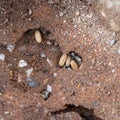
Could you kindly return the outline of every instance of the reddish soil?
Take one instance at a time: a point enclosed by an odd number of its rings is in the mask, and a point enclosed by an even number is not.
[[[104,3],[99,4],[98,2],[86,0],[31,0],[31,3],[27,0],[4,0],[0,2],[0,54],[5,54],[5,61],[0,60],[0,120],[119,120],[120,118],[120,24],[120,16],[118,11],[108,9]],[[78,71],[59,67],[58,64],[60,57],[63,53],[67,54],[72,51],[73,51],[82,57],[82,63]],[[34,36],[34,33],[36,29],[40,31],[42,36],[42,43],[37,43]],[[34,84],[31,85],[27,77],[26,70],[30,69],[33,68],[32,74],[30,77]],[[27,66],[21,68],[17,65],[21,59],[27,61]],[[52,86],[52,91],[44,100],[44,96],[48,85]],[[8,45],[12,45],[16,48],[10,53],[7,48]]]

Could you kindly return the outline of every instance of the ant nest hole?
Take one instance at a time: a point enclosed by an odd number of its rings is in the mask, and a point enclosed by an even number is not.
[[[68,69],[72,68],[73,70],[77,71],[81,65],[83,60],[82,61],[82,57],[75,52],[73,51],[72,51],[67,54],[62,54],[59,60],[59,65],[60,67],[64,67]]]
[[[45,28],[43,27],[39,27],[41,28],[27,30],[23,35],[17,42],[15,46],[15,48],[12,52],[10,56],[7,57],[7,63],[12,66],[12,70],[10,66],[9,68],[9,72],[10,80],[12,81],[16,81],[16,84],[24,83],[28,85],[30,88],[34,87],[32,88],[38,87],[39,89],[39,91],[46,89],[47,86],[52,84],[54,81],[57,75],[56,76],[58,68],[59,70],[58,63],[58,59],[62,53],[60,49],[59,44],[57,43],[55,38],[54,38],[52,33]]]

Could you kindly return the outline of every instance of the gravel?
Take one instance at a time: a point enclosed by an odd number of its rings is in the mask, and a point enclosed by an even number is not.
[[[11,54],[13,50],[14,50],[15,46],[11,44],[10,44],[8,46],[7,44],[7,49]]]
[[[27,66],[27,62],[24,60],[20,60],[18,64],[18,66],[22,68],[23,67]]]
[[[0,60],[5,61],[5,55],[1,53],[0,56]]]

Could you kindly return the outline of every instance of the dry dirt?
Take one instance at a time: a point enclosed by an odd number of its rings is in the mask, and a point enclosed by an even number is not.
[[[19,0],[0,0],[0,54],[5,54],[5,60],[0,60],[0,120],[120,120],[120,13],[120,4],[119,0],[99,0],[99,3],[94,0]],[[82,63],[78,71],[59,67],[58,64],[60,57],[64,52],[66,54],[72,51],[76,52],[82,59]],[[37,43],[35,40],[34,33],[36,29],[39,29],[42,35],[42,43]],[[45,93],[48,85],[52,87],[52,91],[44,100]],[[20,68],[18,64],[20,60],[24,60],[27,62],[27,66]],[[29,69],[34,69],[29,79],[33,81],[28,81],[26,71]],[[10,45],[15,49],[11,52],[7,49]]]

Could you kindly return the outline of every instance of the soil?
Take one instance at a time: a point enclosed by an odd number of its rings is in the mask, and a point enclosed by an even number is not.
[[[30,0],[32,1],[24,0],[2,0],[0,3],[0,54],[5,54],[5,60],[0,60],[0,120],[119,120],[120,118],[120,45],[120,18],[118,6],[119,0],[111,1],[111,4],[101,0],[98,2],[94,0]],[[70,53],[72,51],[74,52],[82,58],[82,62],[79,68],[79,70],[75,71],[70,68],[63,67],[59,67],[58,63],[61,55]],[[37,43],[34,36],[35,30],[40,30],[42,37],[42,43]],[[20,60],[24,60],[27,62],[27,66],[20,68],[18,64]],[[32,74],[28,77],[26,70],[33,69]],[[7,50],[9,45],[15,48],[12,51]],[[48,86],[53,89],[46,95],[48,91]]]

